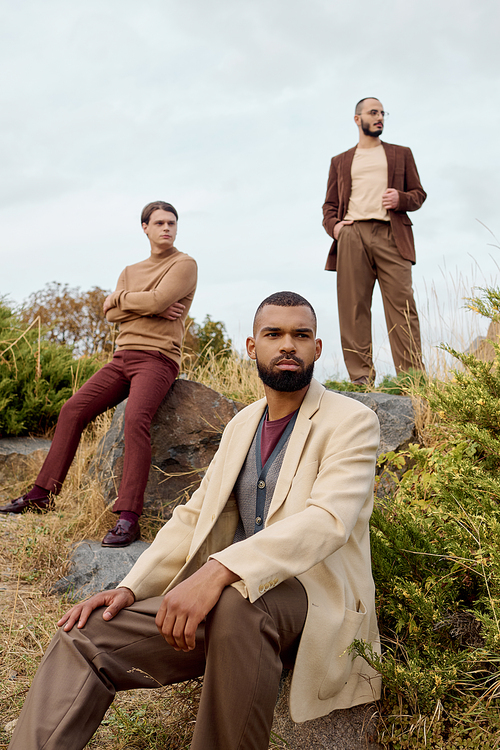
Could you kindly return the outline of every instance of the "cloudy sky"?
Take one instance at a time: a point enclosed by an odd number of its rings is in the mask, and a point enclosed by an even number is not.
[[[223,321],[238,347],[243,346],[257,302],[273,291],[290,288],[306,296],[316,307],[325,348],[320,375],[347,376],[341,355],[336,308],[335,275],[323,270],[330,242],[320,223],[330,158],[357,142],[352,107],[363,96],[377,95],[390,113],[383,138],[412,148],[428,199],[420,211],[413,214],[417,253],[414,281],[428,362],[432,364],[436,343],[468,337],[471,314],[462,312],[462,299],[474,286],[497,282],[500,254],[494,235],[500,238],[499,53],[500,5],[495,0],[158,0],[0,1],[0,150],[2,169],[0,188],[0,294],[17,304],[52,280],[88,289],[95,285],[112,290],[121,268],[149,254],[138,216],[144,204],[157,198],[173,202],[181,216],[177,247],[197,258],[201,278],[192,313],[200,323],[206,314]],[[374,303],[374,343],[379,374],[393,371],[378,291]]]

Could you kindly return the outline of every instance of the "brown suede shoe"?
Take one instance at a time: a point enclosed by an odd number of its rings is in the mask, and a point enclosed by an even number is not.
[[[40,499],[35,500],[27,498],[27,495],[25,494],[5,505],[0,507],[0,513],[12,513],[17,514],[31,511],[29,512],[41,513],[54,510],[54,502],[52,498]]]
[[[135,541],[140,538],[140,530],[139,523],[133,523],[123,519],[119,519],[114,528],[107,532],[102,541],[101,546],[106,547],[111,547],[116,548],[128,546]]]

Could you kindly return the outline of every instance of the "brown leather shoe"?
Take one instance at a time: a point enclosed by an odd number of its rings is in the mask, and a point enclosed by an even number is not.
[[[135,541],[140,538],[140,528],[138,522],[134,523],[123,519],[119,519],[114,528],[107,532],[102,541],[101,546],[106,547],[111,547],[115,548],[128,546]]]
[[[52,498],[40,499],[35,500],[27,498],[27,493],[5,505],[0,507],[0,513],[12,513],[17,514],[27,512],[29,511],[37,513],[41,513],[54,510],[54,502]]]

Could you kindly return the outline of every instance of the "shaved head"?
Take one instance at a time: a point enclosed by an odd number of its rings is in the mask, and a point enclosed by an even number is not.
[[[279,307],[300,307],[304,306],[309,308],[313,316],[315,328],[316,327],[317,321],[315,312],[311,304],[302,296],[296,293],[288,291],[283,291],[281,292],[274,293],[262,301],[255,314],[253,326],[254,333],[255,335],[258,318],[264,307],[271,305]]]

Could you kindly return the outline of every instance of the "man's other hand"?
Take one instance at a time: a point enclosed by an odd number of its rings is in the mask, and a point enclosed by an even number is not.
[[[157,316],[162,317],[172,321],[178,319],[182,314],[186,306],[179,302],[176,302],[171,305],[164,311]]]
[[[134,595],[130,589],[123,587],[113,590],[103,591],[72,607],[69,611],[65,613],[57,623],[58,627],[62,627],[67,632],[71,630],[76,623],[79,629],[84,626],[90,615],[95,609],[105,606],[106,608],[103,614],[103,620],[111,620],[122,609],[134,603],[135,599]]]
[[[399,194],[396,189],[390,188],[385,191],[382,197],[382,206],[387,210],[394,210],[398,208],[399,202]]]
[[[156,616],[156,624],[165,639],[175,650],[187,652],[195,648],[195,638],[197,628],[218,601],[224,588],[240,578],[216,560],[210,560],[191,576],[166,594]]]
[[[342,229],[344,226],[353,224],[353,220],[343,220],[336,223],[333,230],[333,239],[338,240]]]

